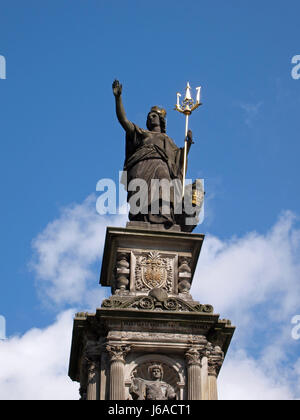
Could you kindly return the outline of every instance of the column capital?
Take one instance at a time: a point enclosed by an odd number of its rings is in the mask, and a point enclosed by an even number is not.
[[[186,351],[185,356],[187,363],[188,366],[196,365],[201,366],[201,358],[199,348],[195,346],[192,346]]]
[[[132,348],[128,345],[123,345],[107,344],[106,347],[106,349],[109,355],[111,363],[112,362],[120,362],[125,363],[125,358],[127,354],[131,349]]]
[[[224,354],[220,347],[218,346],[213,347],[212,345],[208,353],[208,375],[217,377],[224,360]]]

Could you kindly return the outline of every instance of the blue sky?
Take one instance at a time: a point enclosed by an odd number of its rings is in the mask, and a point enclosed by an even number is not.
[[[102,218],[95,212],[96,183],[101,178],[117,179],[124,157],[124,135],[116,120],[111,85],[115,77],[123,83],[123,98],[128,118],[144,128],[147,113],[153,105],[163,105],[167,111],[167,132],[179,146],[183,144],[184,118],[173,110],[177,91],[183,91],[188,80],[193,88],[201,84],[203,106],[192,115],[190,124],[195,140],[189,162],[188,177],[205,179],[206,195],[205,222],[196,229],[209,237],[202,261],[206,278],[202,276],[197,298],[207,297],[223,317],[234,316],[233,322],[241,328],[232,345],[236,351],[227,365],[241,359],[240,365],[258,372],[263,390],[268,371],[263,354],[277,340],[280,344],[276,370],[287,356],[291,372],[283,386],[289,390],[285,395],[300,398],[295,372],[300,372],[299,341],[290,339],[291,317],[300,312],[300,303],[289,301],[300,293],[297,281],[299,249],[298,217],[300,213],[299,183],[300,81],[292,78],[292,57],[300,53],[299,36],[300,2],[235,0],[210,2],[192,1],[186,4],[176,0],[151,4],[145,1],[55,0],[38,1],[0,0],[0,54],[6,58],[6,79],[0,81],[1,151],[0,155],[1,199],[1,275],[0,314],[6,317],[6,336],[22,338],[35,327],[43,332],[65,320],[62,314],[91,307],[102,293],[97,285],[101,262],[103,237],[106,224],[125,222],[119,218]],[[80,260],[76,269],[88,278],[81,284],[82,300],[67,293],[71,287],[57,265],[46,269],[44,259],[49,257],[49,242],[58,262],[67,264],[75,254]],[[88,232],[93,238],[90,258],[72,241],[59,255],[58,238],[73,229],[65,227],[71,220],[76,220],[76,229],[89,242]],[[229,275],[224,277],[224,301],[217,288],[209,291],[210,281],[224,270]],[[258,253],[266,257],[256,262],[260,269],[243,271],[247,262],[256,261]],[[271,321],[278,306],[285,312],[275,328]],[[246,262],[242,267],[227,268],[237,259]],[[251,331],[251,340],[244,337],[243,328]],[[234,381],[226,374],[222,383]],[[292,384],[299,394],[289,394]],[[236,284],[235,275],[246,282]],[[289,345],[288,349],[282,345],[283,336]],[[235,255],[236,247],[245,253]],[[90,228],[85,235],[79,228]],[[258,244],[252,253],[251,242]],[[243,299],[243,289],[250,293]],[[283,295],[287,302],[281,308]]]

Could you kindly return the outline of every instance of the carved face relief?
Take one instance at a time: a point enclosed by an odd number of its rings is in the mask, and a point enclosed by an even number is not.
[[[162,377],[162,373],[160,368],[159,367],[155,367],[151,369],[151,374],[153,379],[156,380],[160,380]]]

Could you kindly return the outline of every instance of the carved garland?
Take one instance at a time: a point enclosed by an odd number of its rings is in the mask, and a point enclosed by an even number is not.
[[[194,312],[209,313],[213,313],[213,307],[210,305],[194,304],[187,302],[182,299],[173,297],[171,298],[167,298],[162,301],[160,301],[150,296],[141,296],[130,298],[125,298],[123,299],[114,297],[112,297],[103,301],[102,307],[106,308],[119,309],[126,309],[130,308],[134,309],[153,310],[177,311],[182,312]]]

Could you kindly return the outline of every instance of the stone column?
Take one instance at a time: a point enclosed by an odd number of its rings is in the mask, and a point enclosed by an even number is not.
[[[186,353],[185,355],[187,362],[188,389],[188,400],[201,400],[201,363],[199,351],[196,347],[191,347]]]
[[[107,345],[106,348],[109,354],[110,358],[110,400],[125,400],[125,395],[124,372],[125,358],[127,353],[130,351],[130,347],[123,345]]]
[[[206,355],[202,355],[204,356],[201,359],[201,399],[206,401],[207,400],[209,399],[208,382],[208,360]]]
[[[82,366],[82,370],[81,374],[82,378],[81,381],[82,385],[80,393],[81,395],[81,399],[90,400],[99,400],[99,363],[101,351],[101,343],[91,340],[86,341],[85,349],[83,355]]]
[[[87,400],[98,400],[99,398],[99,394],[98,396],[99,390],[99,365],[98,361],[91,361],[88,365],[88,369],[87,388]]]
[[[213,350],[210,351],[208,358],[208,399],[211,400],[218,400],[217,383],[217,377],[220,369],[222,365],[224,359],[224,355],[220,347],[216,346]]]

